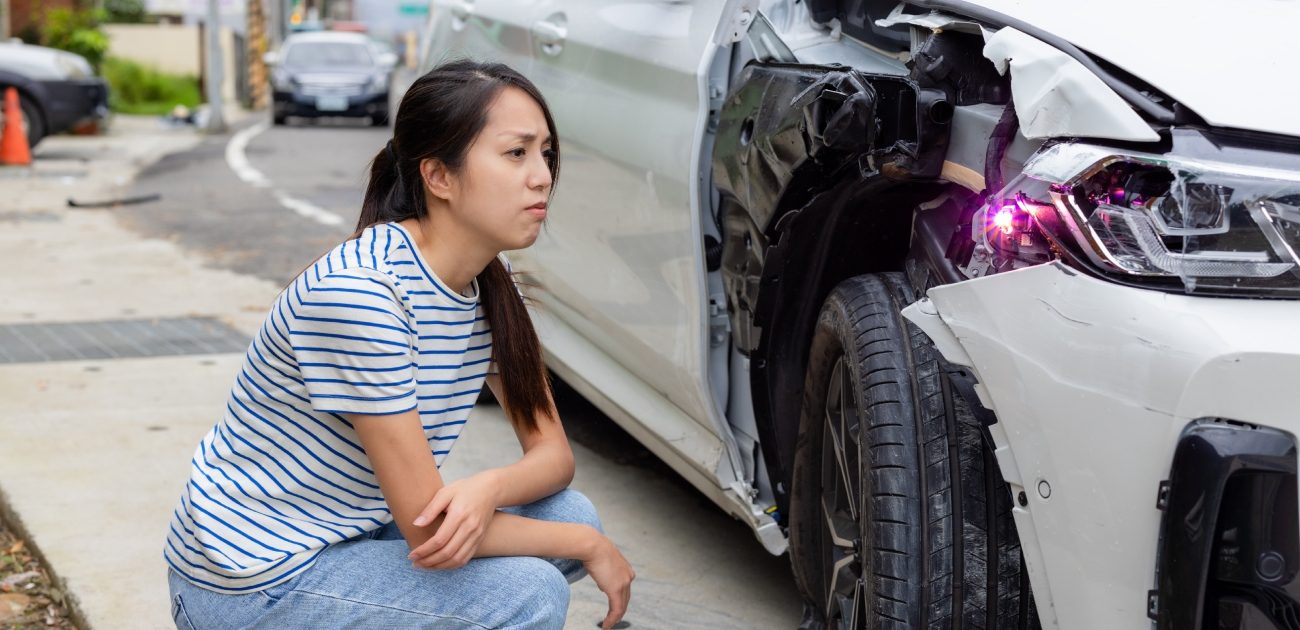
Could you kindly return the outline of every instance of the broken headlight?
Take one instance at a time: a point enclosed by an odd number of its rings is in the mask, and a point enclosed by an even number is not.
[[[1046,246],[1104,275],[1125,281],[1193,293],[1246,294],[1300,297],[1300,172],[1131,152],[1090,145],[1065,143],[1046,147],[1029,160],[1022,173],[984,211],[986,222],[991,221],[995,231],[986,230],[985,249],[996,255],[1002,237],[1015,235],[1019,248],[1031,250],[1031,258],[1019,255],[1020,264],[1037,262]]]

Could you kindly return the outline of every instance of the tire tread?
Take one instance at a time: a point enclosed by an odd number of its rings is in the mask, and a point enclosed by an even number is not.
[[[791,545],[796,579],[810,604],[823,583],[809,562],[794,558],[803,549],[818,550],[818,522],[809,511],[818,477],[821,414],[825,393],[825,379],[840,351],[856,377],[864,468],[863,487],[868,513],[865,536],[869,620],[861,627],[910,629],[1025,630],[1038,628],[1011,513],[1011,496],[984,441],[984,426],[949,382],[948,367],[927,336],[899,312],[915,298],[902,273],[860,275],[842,282],[828,297],[819,317],[811,351],[795,464],[794,496],[791,503]]]

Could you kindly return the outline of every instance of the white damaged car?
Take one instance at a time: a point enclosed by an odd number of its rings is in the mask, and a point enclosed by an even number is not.
[[[511,256],[539,284],[537,318],[551,368],[726,510],[747,522],[771,553],[788,552],[805,602],[805,628],[1300,629],[1300,533],[1295,432],[1300,425],[1300,86],[1295,77],[1300,4],[1255,0],[1228,4],[987,0],[702,0],[612,3],[592,0],[433,0],[424,67],[458,56],[504,61],[534,79],[554,110],[564,152],[563,173],[546,231],[534,247]]]

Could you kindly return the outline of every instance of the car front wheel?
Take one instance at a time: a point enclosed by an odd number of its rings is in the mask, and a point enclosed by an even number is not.
[[[1011,498],[984,439],[981,422],[953,387],[945,363],[923,332],[902,317],[900,310],[915,299],[902,273],[860,275],[838,285],[823,304],[812,339],[794,465],[790,525],[791,557],[796,579],[806,603],[803,628],[1016,629],[1039,627],[1011,514]]]
[[[38,103],[26,94],[19,91],[19,105],[22,117],[22,128],[26,136],[29,148],[33,148],[47,135],[43,116]],[[4,96],[5,89],[10,86],[0,85],[0,100]],[[4,119],[3,110],[0,108],[0,126]]]

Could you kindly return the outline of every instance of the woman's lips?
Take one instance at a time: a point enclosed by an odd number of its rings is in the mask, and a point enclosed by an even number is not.
[[[547,211],[547,204],[543,203],[539,204],[536,204],[527,208],[526,211],[539,218],[545,218]]]

